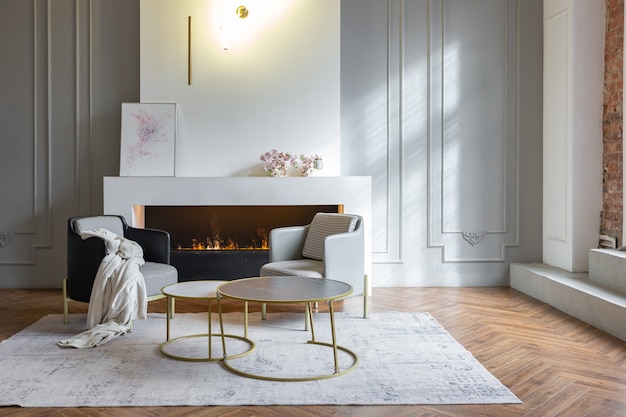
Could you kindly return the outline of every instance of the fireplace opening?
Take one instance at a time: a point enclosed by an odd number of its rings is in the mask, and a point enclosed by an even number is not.
[[[169,231],[171,239],[171,264],[178,269],[179,281],[185,281],[205,279],[214,280],[229,280],[257,276],[261,266],[269,261],[268,243],[269,233],[273,228],[309,224],[316,212],[342,213],[343,205],[299,205],[295,206],[145,206],[145,227]]]

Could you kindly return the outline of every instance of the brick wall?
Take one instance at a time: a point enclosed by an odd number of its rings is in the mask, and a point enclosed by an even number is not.
[[[603,209],[601,216],[601,233],[617,238],[617,247],[625,245],[621,240],[623,229],[623,163],[622,142],[623,120],[622,104],[623,88],[624,0],[606,0],[606,28],[605,51],[604,88],[603,113]]]

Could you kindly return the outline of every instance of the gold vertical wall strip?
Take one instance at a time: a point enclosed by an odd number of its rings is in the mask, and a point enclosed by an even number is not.
[[[191,16],[188,16],[188,63],[187,61],[188,67],[188,85],[191,85],[192,81],[192,71],[191,66],[192,62],[191,47]]]

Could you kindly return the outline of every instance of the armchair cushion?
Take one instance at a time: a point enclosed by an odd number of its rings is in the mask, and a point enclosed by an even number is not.
[[[354,232],[358,222],[358,217],[344,214],[326,213],[317,213],[314,217],[310,225],[308,233],[303,247],[302,254],[303,257],[322,261],[324,258],[324,241],[327,236],[340,233]]]
[[[274,262],[262,265],[260,275],[263,276],[297,276],[313,278],[324,278],[324,267],[323,262],[311,259],[299,259],[297,260],[293,260]]]
[[[79,235],[85,231],[100,228],[106,229],[119,236],[124,236],[124,226],[120,218],[115,216],[97,216],[91,217],[77,218],[74,223],[74,232]]]
[[[178,276],[177,269],[170,265],[161,263],[149,262],[145,262],[139,269],[144,278],[146,287],[146,292],[148,297],[151,297],[162,294],[161,289],[167,285],[178,282]]]

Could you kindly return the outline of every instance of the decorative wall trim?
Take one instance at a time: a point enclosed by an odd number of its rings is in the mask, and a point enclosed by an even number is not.
[[[53,166],[52,157],[52,132],[51,128],[53,124],[51,98],[52,94],[52,41],[53,37],[52,12],[52,0],[47,0],[47,18],[46,29],[47,33],[46,66],[46,80],[47,84],[46,89],[46,124],[45,145],[45,159],[39,157],[38,146],[35,146],[35,171],[33,175],[35,183],[34,207],[33,220],[36,226],[36,234],[35,241],[32,246],[35,249],[52,248],[52,233],[53,229],[52,218],[52,170]],[[35,118],[39,121],[39,115],[36,110],[40,99],[40,88],[35,84],[34,111]],[[34,71],[37,78],[37,72],[40,67],[35,59]],[[32,250],[32,263],[36,264],[36,251]],[[36,142],[40,142],[37,136],[41,125],[35,131]],[[38,176],[39,171],[46,174],[42,177]],[[36,44],[34,48],[35,54],[37,50]]]
[[[0,235],[0,248],[3,248],[13,241],[14,235],[16,234],[8,232],[10,233],[1,232]]]
[[[442,262],[505,262],[504,247],[517,245],[517,192],[518,130],[517,122],[518,72],[518,0],[475,4],[470,5],[460,1],[451,3],[440,0],[432,0],[430,11],[430,32],[429,105],[430,119],[428,156],[429,160],[428,246],[442,249]],[[456,103],[468,102],[467,97],[472,97],[476,106],[457,106]],[[485,51],[479,57],[464,51]],[[482,23],[474,25],[470,19],[479,17]],[[479,232],[468,232],[463,230],[482,230]],[[480,117],[482,123],[474,123]]]
[[[375,227],[378,232],[377,237],[373,244],[372,256],[374,263],[389,264],[403,264],[403,248],[402,243],[404,238],[403,215],[403,163],[402,146],[403,136],[402,103],[403,87],[402,83],[404,67],[403,51],[404,23],[406,6],[404,0],[388,0],[386,4],[386,58],[387,62],[386,75],[385,103],[386,107],[385,130],[384,135],[377,136],[379,143],[379,148],[385,150],[384,158],[384,167],[375,168],[373,187],[373,194],[385,197],[373,201],[377,222]]]
[[[24,29],[26,31],[30,30],[32,35],[31,55],[32,59],[32,67],[28,68],[32,90],[30,106],[32,114],[23,117],[31,119],[32,133],[30,137],[32,153],[32,165],[14,167],[13,174],[23,182],[23,188],[29,190],[18,199],[23,208],[24,219],[19,221],[14,232],[0,234],[0,247],[6,247],[10,242],[13,248],[0,259],[0,265],[37,265],[37,249],[52,248],[53,242],[52,192],[53,188],[52,173],[53,162],[52,157],[52,132],[53,120],[51,107],[52,88],[53,20],[55,3],[50,0],[34,0],[27,6],[32,26]]]
[[[388,127],[387,131],[386,210],[387,216],[386,239],[386,251],[380,259],[387,263],[403,263],[402,243],[404,238],[403,229],[403,188],[402,184],[403,174],[403,156],[402,152],[403,134],[403,110],[404,46],[406,9],[406,2],[402,0],[389,0],[388,5],[388,70],[387,95]]]
[[[469,232],[463,231],[461,233],[465,241],[467,241],[471,246],[475,246],[477,245],[483,240],[487,233],[486,231],[474,232]]]

